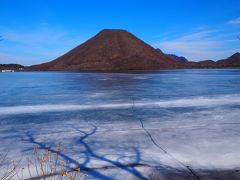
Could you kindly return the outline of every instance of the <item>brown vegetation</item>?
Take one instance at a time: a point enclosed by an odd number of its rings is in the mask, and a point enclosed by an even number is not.
[[[33,147],[33,155],[22,162],[14,160],[8,163],[7,154],[3,155],[0,155],[0,170],[1,174],[0,176],[0,180],[6,180],[17,179],[21,180],[26,179],[32,180],[33,179],[56,180],[58,179],[65,180],[78,180],[83,179],[87,176],[80,172],[80,164],[76,166],[72,166],[70,162],[66,162],[60,158],[58,153],[54,153],[48,150],[41,151],[37,147]],[[59,146],[57,152],[61,152],[61,148]]]

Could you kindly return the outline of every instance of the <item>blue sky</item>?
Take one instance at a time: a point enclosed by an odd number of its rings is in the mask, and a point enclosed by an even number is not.
[[[49,61],[63,54],[86,40],[104,28],[125,29],[131,32],[154,47],[162,49],[165,53],[172,53],[183,56],[195,61],[206,59],[211,59],[215,60],[227,57],[240,50],[240,40],[236,37],[240,35],[240,0],[122,0],[117,1],[103,0],[99,1],[93,0],[24,0],[0,0],[0,34],[5,39],[0,42],[0,63],[18,63],[28,65]]]

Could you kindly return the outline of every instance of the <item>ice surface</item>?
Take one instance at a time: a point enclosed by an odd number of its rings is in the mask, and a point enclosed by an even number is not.
[[[197,97],[185,99],[179,99],[164,101],[135,101],[132,98],[132,102],[113,103],[105,104],[48,104],[36,105],[20,106],[0,107],[0,115],[6,115],[23,114],[33,113],[56,112],[76,111],[89,110],[93,110],[116,109],[126,109],[134,107],[135,108],[171,108],[178,107],[182,108],[191,107],[205,107],[229,105],[240,105],[240,94],[235,94],[231,95],[228,95],[208,97]]]
[[[128,179],[142,179],[147,178],[174,170],[176,174],[180,173],[182,178],[195,178],[188,168],[197,173],[202,170],[215,171],[219,170],[226,171],[240,168],[240,156],[239,152],[240,144],[240,102],[239,71],[222,71],[197,71],[188,71],[184,72],[166,72],[158,74],[109,74],[101,75],[71,73],[67,74],[43,74],[47,79],[49,87],[45,87],[45,83],[32,81],[24,73],[22,78],[16,80],[17,86],[8,85],[8,81],[4,81],[3,85],[10,90],[6,92],[4,88],[0,88],[0,96],[5,99],[0,103],[0,152],[8,152],[9,159],[24,159],[31,154],[34,146],[45,148],[55,151],[59,144],[66,149],[60,157],[73,163],[80,162],[82,168],[89,168],[93,171],[86,171],[92,179],[101,178],[120,179],[124,176]],[[11,94],[16,88],[20,90],[13,100]],[[185,77],[189,82],[179,82],[180,75]],[[25,84],[19,83],[27,80],[32,83]],[[23,89],[27,86],[27,94]],[[60,82],[56,79],[64,78]],[[201,82],[201,89],[197,88]],[[29,90],[29,86],[35,88]],[[45,92],[46,88],[50,90]],[[52,79],[48,80],[51,75]]]

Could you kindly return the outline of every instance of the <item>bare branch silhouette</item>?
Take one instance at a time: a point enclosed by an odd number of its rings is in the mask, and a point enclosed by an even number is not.
[[[47,150],[53,153],[57,153],[59,157],[79,167],[82,171],[94,177],[102,179],[111,180],[113,179],[101,173],[101,170],[118,168],[128,173],[133,175],[139,179],[147,179],[135,168],[143,166],[148,166],[148,165],[140,163],[141,158],[141,154],[139,150],[136,148],[134,148],[135,155],[133,163],[124,163],[119,161],[123,158],[125,158],[123,156],[119,156],[117,160],[113,160],[103,155],[98,154],[87,142],[85,142],[91,135],[95,134],[97,130],[96,126],[92,125],[92,127],[89,131],[85,131],[75,128],[74,129],[81,134],[79,138],[77,141],[80,146],[84,148],[84,149],[79,152],[83,155],[84,155],[84,159],[80,162],[79,162],[63,152],[53,149],[55,148],[48,145],[47,146],[44,142],[40,142],[35,139],[33,134],[30,132],[26,132],[26,136],[21,138],[22,141],[30,143],[35,145],[39,148],[37,149]],[[90,159],[96,159],[102,162],[105,162],[110,165],[106,165],[102,167],[95,167],[97,168],[92,167],[88,167],[88,163],[92,160]],[[67,168],[71,171],[71,167],[64,167]]]

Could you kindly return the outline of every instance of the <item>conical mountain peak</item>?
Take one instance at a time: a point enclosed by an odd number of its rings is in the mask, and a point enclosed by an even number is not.
[[[158,51],[126,30],[116,29],[104,29],[87,41],[60,57],[51,62],[38,65],[30,67],[31,70],[83,70],[106,71],[115,71],[138,70],[152,70],[164,68],[168,68],[180,66],[178,63],[164,54]]]

